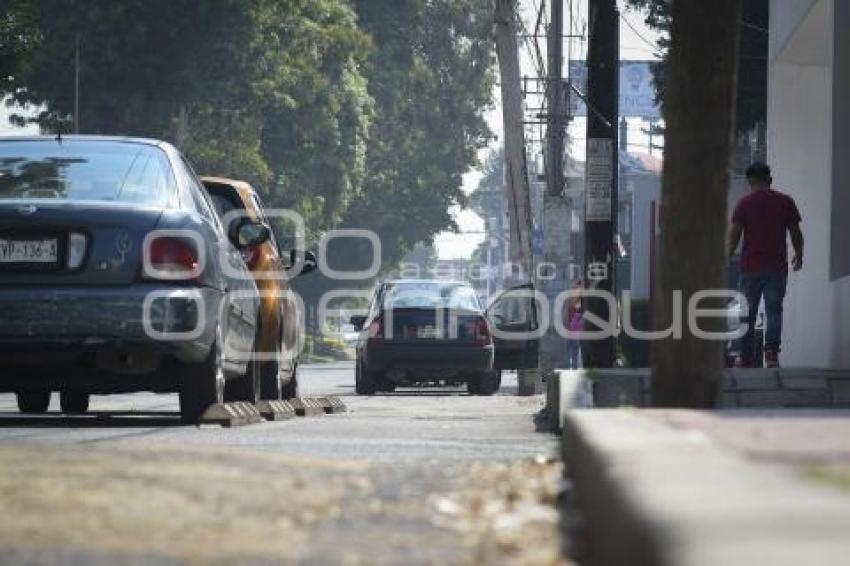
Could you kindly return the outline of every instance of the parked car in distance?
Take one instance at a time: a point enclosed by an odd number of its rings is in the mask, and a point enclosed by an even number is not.
[[[85,136],[0,138],[0,312],[0,391],[16,393],[21,412],[46,413],[53,391],[58,391],[63,412],[82,413],[88,409],[90,395],[144,391],[179,393],[181,417],[187,422],[195,422],[210,404],[222,401],[226,381],[235,383],[244,401],[255,401],[259,392],[259,368],[250,355],[256,350],[259,304],[256,286],[240,254],[223,229],[202,186],[184,157],[172,145],[156,140]],[[241,248],[260,245],[269,237],[256,223],[244,222],[236,229]]]
[[[501,386],[501,370],[537,367],[537,339],[521,338],[516,340],[494,337],[493,328],[519,336],[535,330],[537,326],[536,306],[526,286],[514,288],[505,293],[485,311],[472,287],[466,283],[434,280],[395,280],[379,284],[374,292],[366,315],[352,316],[350,322],[361,332],[356,347],[356,390],[358,394],[373,394],[378,391],[393,391],[397,386],[427,383],[466,384],[470,394],[493,395]]]
[[[261,398],[267,400],[291,399],[298,396],[298,381],[297,377],[298,357],[303,340],[303,313],[298,313],[298,304],[288,292],[286,269],[294,265],[299,252],[293,250],[288,254],[282,253],[275,239],[270,220],[267,216],[259,194],[247,182],[217,177],[202,177],[202,181],[233,244],[240,247],[246,264],[254,277],[260,296],[260,327],[259,331],[261,391]],[[239,241],[239,227],[245,218],[264,227],[267,238],[255,245],[243,246]],[[303,252],[303,262],[298,275],[304,275],[314,270],[316,266],[315,256],[310,252]],[[230,392],[225,390],[226,399],[230,397]],[[287,258],[285,263],[282,256]]]

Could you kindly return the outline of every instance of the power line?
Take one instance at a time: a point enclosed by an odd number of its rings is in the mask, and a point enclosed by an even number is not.
[[[658,45],[655,43],[649,40],[639,32],[633,24],[620,12],[620,18],[634,34],[648,45],[652,47],[654,52],[658,52]]]

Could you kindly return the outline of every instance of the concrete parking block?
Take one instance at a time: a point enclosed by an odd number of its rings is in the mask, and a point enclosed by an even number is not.
[[[254,405],[246,402],[231,402],[233,403],[215,404],[210,406],[203,414],[199,420],[199,425],[219,425],[225,427],[232,427],[258,423],[264,420],[261,414]]]
[[[279,421],[291,419],[296,417],[296,413],[295,409],[288,401],[272,400],[259,401],[255,406],[264,419],[271,421]]]
[[[347,411],[345,404],[336,396],[328,396],[324,397],[318,397],[315,399],[323,409],[326,414],[336,414],[343,413]]]
[[[321,405],[313,398],[297,398],[289,401],[289,402],[293,407],[297,416],[302,417],[324,415],[325,412]]]

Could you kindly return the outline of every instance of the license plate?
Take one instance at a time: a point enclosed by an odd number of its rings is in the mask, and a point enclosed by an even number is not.
[[[424,339],[433,339],[437,338],[437,332],[434,326],[422,326],[417,328],[417,338]]]
[[[0,238],[0,263],[12,263],[43,264],[56,263],[58,260],[58,240],[54,238],[48,239],[26,240],[18,240],[4,239]]]

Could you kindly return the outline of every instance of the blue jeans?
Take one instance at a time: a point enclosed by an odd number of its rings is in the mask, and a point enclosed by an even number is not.
[[[766,321],[764,349],[779,352],[781,343],[783,308],[783,301],[786,293],[787,283],[787,273],[756,273],[752,274],[742,274],[740,278],[740,291],[747,299],[749,306],[747,317],[748,331],[741,339],[740,348],[742,359],[748,362],[753,362],[755,325],[761,299],[764,297]]]
[[[567,364],[566,369],[580,369],[581,355],[581,351],[580,342],[577,340],[567,340]]]

